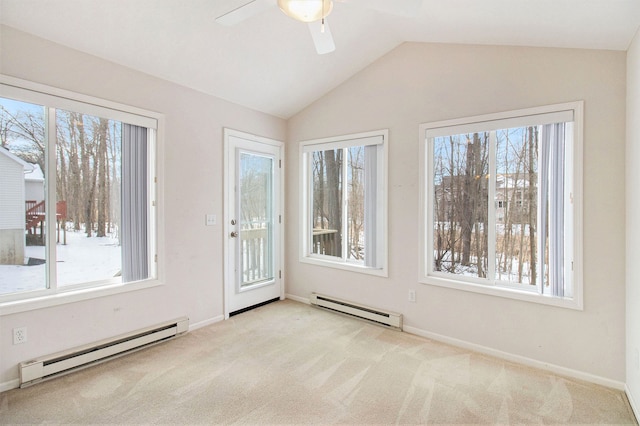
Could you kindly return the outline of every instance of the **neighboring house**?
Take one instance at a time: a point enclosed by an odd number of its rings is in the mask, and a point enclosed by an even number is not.
[[[535,209],[536,193],[530,194],[528,190],[529,186],[529,173],[504,173],[497,175],[496,181],[495,200],[496,218],[499,223],[508,222],[512,224],[528,223],[529,205],[529,194],[533,197]],[[437,221],[451,221],[449,213],[454,212],[456,222],[464,221],[465,216],[464,205],[466,175],[443,176],[440,184],[435,187],[435,210]],[[468,200],[470,206],[473,200],[480,202],[482,206],[478,207],[476,219],[480,221],[485,219],[486,201],[488,180],[484,179],[477,184],[477,177],[470,177]],[[538,178],[534,175],[534,179]]]
[[[25,257],[25,235],[26,221],[25,211],[26,201],[31,201],[35,205],[44,200],[44,176],[39,166],[31,164],[21,159],[4,148],[0,147],[0,264],[5,264],[23,265]]]
[[[24,174],[29,165],[28,163],[14,155],[4,148],[0,147],[0,191],[0,264],[13,264],[20,265],[24,264],[25,242],[25,193]]]
[[[530,186],[529,177],[530,173],[505,173],[497,176],[496,181],[496,216],[499,222],[508,222],[512,224],[519,224],[528,223],[529,219],[529,198],[532,197],[532,206],[535,210],[537,203],[537,186],[533,188],[534,192],[530,194],[528,190]],[[532,178],[537,180],[537,175],[533,173]]]
[[[25,201],[34,201],[37,203],[44,201],[44,175],[42,170],[38,164],[32,164],[28,163],[29,169],[26,166],[24,170],[25,192]]]

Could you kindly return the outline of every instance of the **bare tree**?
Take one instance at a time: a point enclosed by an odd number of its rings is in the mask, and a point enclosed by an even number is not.
[[[45,170],[45,133],[44,118],[43,114],[37,114],[30,110],[18,110],[13,113],[2,107],[2,117],[0,120],[0,135],[2,138],[2,147],[8,147],[10,141],[17,142],[22,142],[12,144],[12,151],[29,163],[38,164],[42,170]]]
[[[338,231],[336,238],[333,239],[333,247],[332,254],[335,256],[340,256],[342,252],[342,175],[341,173],[343,152],[341,149],[325,151],[325,156],[327,183],[327,208],[325,215],[328,221],[329,228]]]
[[[529,184],[527,193],[528,197],[527,210],[528,208],[529,243],[530,247],[530,283],[535,285],[537,281],[537,240],[536,236],[537,226],[537,172],[537,158],[538,146],[537,127],[527,127],[528,141],[528,151],[529,157],[527,173],[528,171]]]
[[[349,257],[355,260],[363,260],[366,249],[364,239],[365,198],[364,183],[364,170],[365,164],[364,162],[365,148],[362,146],[353,147],[348,150],[348,157],[349,175],[348,182],[349,186],[348,197],[348,214],[349,228],[348,243]]]
[[[330,232],[331,238],[323,239],[319,246],[313,248],[317,253],[333,256],[342,256],[342,204],[343,178],[342,174],[343,154],[343,149],[334,149],[336,150],[317,151],[313,153],[312,161],[313,173],[313,226],[316,232],[321,229]]]
[[[107,119],[101,118],[98,121],[97,132],[95,133],[96,139],[95,163],[97,184],[97,212],[96,237],[103,237],[107,235],[107,224],[109,212],[109,187],[108,183],[109,179],[108,150],[107,151],[109,123]]]
[[[7,149],[9,148],[10,139],[13,133],[14,122],[14,118],[12,114],[1,105],[0,106],[0,146]]]

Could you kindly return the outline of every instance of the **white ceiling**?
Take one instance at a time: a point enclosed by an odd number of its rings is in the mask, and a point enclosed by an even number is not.
[[[404,18],[372,10],[367,7],[368,0],[344,0],[336,3],[328,19],[336,46],[336,52],[320,56],[316,54],[307,26],[284,16],[275,5],[266,11],[233,27],[226,27],[213,22],[216,17],[244,4],[249,0],[0,0],[0,23],[173,82],[261,111],[284,118],[290,117],[404,41],[439,42],[626,50],[640,24],[640,0],[423,0],[419,16],[412,18]]]

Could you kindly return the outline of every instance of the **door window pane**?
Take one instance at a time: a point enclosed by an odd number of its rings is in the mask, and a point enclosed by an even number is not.
[[[273,254],[274,248],[273,230],[274,226],[273,182],[274,158],[248,153],[240,153],[240,215],[241,267],[242,272],[240,286],[245,287],[272,280],[274,276],[274,258]]]

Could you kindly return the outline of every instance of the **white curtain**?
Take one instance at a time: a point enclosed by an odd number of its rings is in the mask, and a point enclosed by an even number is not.
[[[147,128],[123,123],[122,138],[122,228],[121,236],[122,254],[122,276],[123,282],[128,282],[146,279],[149,275],[148,232],[148,177]]]
[[[364,195],[364,206],[365,252],[365,266],[372,267],[377,267],[377,224],[378,196],[377,155],[378,145],[367,145],[364,149],[365,154]]]
[[[550,292],[553,296],[564,297],[564,221],[565,165],[565,123],[556,123],[542,126],[539,164],[540,218],[540,227],[539,232],[541,244],[540,252],[542,256],[539,260],[540,264],[544,265],[545,248],[548,242],[549,252],[549,262],[548,281]],[[542,291],[545,292],[544,279],[544,266],[541,270]]]

